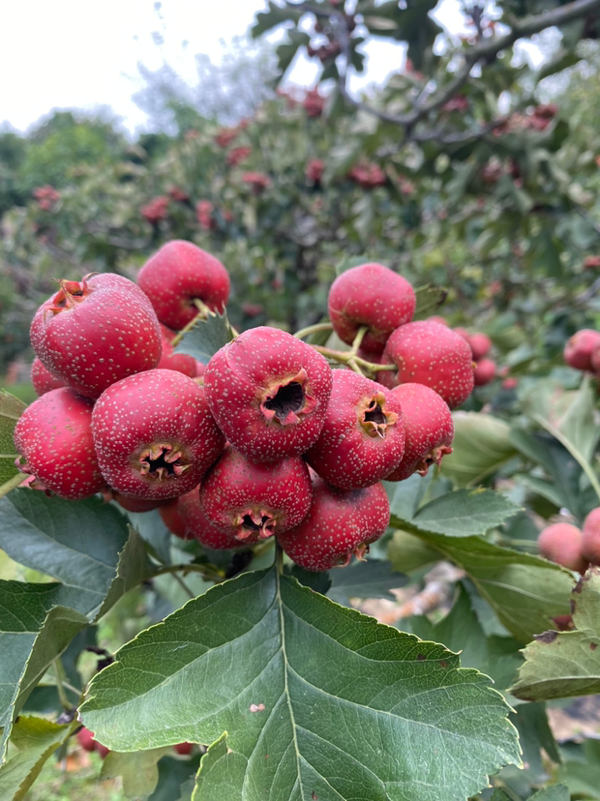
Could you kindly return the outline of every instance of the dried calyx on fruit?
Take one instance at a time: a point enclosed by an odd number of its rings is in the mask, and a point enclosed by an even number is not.
[[[203,388],[196,381],[176,371],[155,369],[134,375],[120,381],[108,388],[95,404],[92,417],[92,430],[100,469],[110,487],[123,495],[147,499],[164,499],[176,497],[189,491],[198,484],[202,476],[219,455],[225,445],[225,438],[216,425],[208,409]]]
[[[211,359],[204,375],[206,395],[211,412],[230,443],[248,458],[256,462],[268,462],[304,453],[316,440],[323,425],[332,386],[332,372],[325,358],[308,345],[284,331],[268,327],[258,327],[247,331],[219,350]]]
[[[228,447],[203,480],[200,489],[200,504],[209,520],[226,534],[239,542],[250,543],[269,537],[299,524],[308,514],[312,500],[312,486],[307,466],[300,457],[291,457],[275,462],[255,464],[233,448]]]
[[[81,282],[61,280],[61,290],[40,306],[32,322],[30,336],[35,353],[48,370],[81,395],[95,399],[110,385],[127,376],[156,367],[161,357],[161,337],[157,318],[147,297],[133,282],[115,274],[86,275]]]
[[[389,390],[363,376],[347,370],[334,370],[333,375],[333,387],[323,428],[317,441],[306,453],[305,458],[314,470],[330,484],[342,489],[356,489],[374,484],[382,479],[399,464],[403,457],[405,437],[401,403]]]

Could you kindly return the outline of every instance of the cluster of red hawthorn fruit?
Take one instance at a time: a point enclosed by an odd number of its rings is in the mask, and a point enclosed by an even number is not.
[[[94,733],[84,726],[77,731],[77,739],[80,747],[85,751],[91,753],[96,751],[103,760],[110,753],[110,749],[103,745],[95,739]],[[176,753],[183,756],[188,756],[194,748],[194,744],[187,742],[183,742],[174,745],[173,748]]]
[[[217,351],[205,367],[190,356],[174,352],[174,344],[198,317],[224,311],[231,287],[227,270],[217,259],[189,242],[178,240],[166,244],[143,265],[136,282],[112,273],[89,275],[78,281],[60,280],[60,290],[39,307],[31,326],[31,341],[37,356],[32,378],[39,398],[26,409],[14,428],[19,467],[30,475],[29,484],[67,499],[80,499],[101,492],[132,512],[159,508],[167,527],[180,537],[195,538],[211,549],[243,548],[275,535],[285,552],[299,565],[314,572],[347,563],[383,534],[389,521],[389,506],[382,480],[403,481],[415,472],[423,474],[452,449],[453,425],[450,410],[466,400],[474,386],[473,349],[460,334],[434,320],[412,321],[417,300],[412,286],[402,276],[379,264],[363,264],[340,275],[330,287],[328,306],[332,328],[350,350],[332,350],[303,342],[310,329],[294,334],[266,326],[247,330]]]

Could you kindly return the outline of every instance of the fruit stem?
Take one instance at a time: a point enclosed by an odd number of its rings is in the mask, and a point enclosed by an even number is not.
[[[359,329],[352,343],[351,354],[354,356],[356,356],[361,344],[364,337],[368,330],[368,326],[363,326],[359,328]]]
[[[8,494],[12,490],[18,487],[27,477],[21,472],[17,473],[17,474],[0,486],[0,498],[1,498]]]
[[[278,540],[276,543],[276,547],[275,564],[279,575],[283,575],[284,569],[284,552]]]
[[[64,667],[60,658],[56,658],[54,661],[54,665],[56,676],[56,686],[60,702],[65,710],[69,711],[73,708],[73,704],[70,703],[66,694],[63,682],[66,677]]]
[[[310,345],[316,350],[328,359],[339,363],[346,364],[355,371],[362,374],[363,370],[372,373],[376,373],[380,371],[386,371],[397,370],[396,364],[386,365],[382,365],[370,362],[357,356],[351,351],[344,352],[333,350],[322,346]]]
[[[313,333],[324,331],[329,331],[333,330],[332,324],[328,322],[329,323],[321,323],[306,327],[293,334],[296,338],[301,339]]]
[[[224,580],[224,576],[219,573],[204,566],[192,563],[182,563],[173,565],[165,565],[154,572],[153,576],[168,574],[174,574],[176,578],[180,578],[176,574],[179,572],[196,572],[201,574],[204,579],[217,583]],[[185,587],[187,591],[190,592],[189,588]]]

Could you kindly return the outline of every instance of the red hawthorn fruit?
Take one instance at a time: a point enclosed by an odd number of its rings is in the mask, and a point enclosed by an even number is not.
[[[541,104],[535,107],[533,111],[533,114],[538,117],[550,119],[552,118],[557,114],[559,109],[558,105],[550,103],[552,104]]]
[[[110,749],[97,741],[96,742],[96,746],[95,750],[96,750],[100,757],[103,761],[110,752]]]
[[[298,525],[308,514],[312,501],[312,488],[310,476],[305,462],[298,455],[275,462],[255,464],[233,448],[228,447],[202,481],[200,489],[200,505],[211,522],[229,536],[245,544],[251,544]]]
[[[378,483],[359,490],[344,491],[330,486],[317,476],[313,481],[314,501],[308,516],[300,525],[278,536],[278,540],[286,554],[298,565],[307,570],[317,572],[349,564],[353,553],[361,558],[368,549],[368,545],[382,536],[388,524],[390,515],[388,498],[382,484]]]
[[[138,276],[138,285],[149,298],[160,322],[173,329],[179,330],[196,317],[199,312],[193,300],[198,299],[213,311],[223,312],[229,296],[230,286],[229,276],[224,266],[213,256],[190,242],[182,240],[173,240],[162,247],[142,267]]]
[[[199,488],[197,487],[164,506],[159,510],[159,514],[169,531],[180,538],[187,540],[196,538],[202,545],[214,550],[231,549],[245,547],[245,544],[226,533],[210,521],[200,505]]]
[[[457,327],[453,329],[451,329],[469,344],[470,347],[470,340],[471,336],[467,330],[461,327]]]
[[[140,212],[143,217],[152,225],[157,225],[161,220],[166,219],[168,212],[169,196],[157,196],[149,201],[149,203],[141,207]]]
[[[318,184],[321,182],[325,167],[324,161],[320,159],[313,159],[306,163],[305,172],[307,180],[312,184]]]
[[[324,110],[326,98],[320,95],[318,88],[316,88],[308,91],[302,104],[308,117],[315,118],[320,117]]]
[[[82,749],[88,752],[92,752],[96,750],[96,742],[94,738],[94,734],[90,730],[85,727],[83,727],[77,732],[76,736],[79,744]]]
[[[192,356],[182,353],[176,353],[171,343],[171,341],[176,334],[161,323],[160,323],[162,347],[162,355],[159,364],[157,365],[158,369],[165,369],[174,370],[193,378],[198,375],[197,365],[196,361]]]
[[[215,222],[212,216],[214,209],[214,207],[211,201],[204,199],[197,202],[195,207],[197,220],[201,228],[205,230],[212,230],[215,226]]]
[[[485,357],[489,352],[492,346],[492,343],[489,337],[483,333],[477,333],[470,335],[468,341],[471,348],[474,360],[479,361]]]
[[[267,462],[301,454],[314,444],[322,428],[332,387],[332,371],[324,357],[304,342],[281,330],[264,326],[247,330],[218,351],[210,360],[203,378],[209,407],[219,427],[232,445],[252,461]]]
[[[600,565],[600,508],[595,508],[586,517],[583,524],[581,549],[582,555],[586,561],[596,565]]]
[[[235,166],[247,159],[252,152],[252,148],[248,146],[242,146],[234,148],[227,154],[226,161],[229,166]]]
[[[452,452],[452,443],[454,436],[454,425],[448,404],[433,390],[423,384],[413,383],[406,383],[393,388],[392,393],[401,403],[403,412],[405,433],[405,449],[404,456],[398,467],[386,477],[386,481],[403,481],[416,472],[422,476],[426,475],[431,464],[440,464],[443,456]]]
[[[189,755],[192,751],[194,747],[192,743],[187,742],[183,742],[174,745],[173,747],[176,752],[180,755],[184,755],[185,756]]]
[[[566,364],[576,369],[584,371],[589,371],[593,370],[592,359],[593,352],[600,346],[600,332],[590,329],[582,329],[574,334],[566,343],[563,354]]]
[[[159,508],[167,502],[154,500],[148,500],[140,498],[130,497],[126,497],[109,488],[102,493],[106,501],[114,500],[119,506],[127,511],[134,513],[145,513],[153,510]]]
[[[571,631],[575,628],[573,619],[571,615],[560,615],[552,618],[552,619],[558,631]]]
[[[242,182],[250,185],[255,195],[257,195],[271,186],[271,179],[266,174],[255,171],[243,173],[241,177]]]
[[[171,199],[177,202],[186,203],[189,199],[189,195],[183,190],[177,186],[173,186],[167,191]]]
[[[131,280],[115,274],[106,273],[86,275],[81,282],[62,280],[60,290],[37,310],[31,325],[30,335],[33,348],[45,367],[80,394],[95,399],[110,385],[127,376],[156,367],[161,357],[161,336],[157,318],[147,297]]]
[[[337,277],[331,286],[328,298],[328,313],[336,334],[347,344],[351,344],[361,326],[369,326],[361,344],[361,349],[368,353],[382,353],[388,338],[394,330],[410,321],[415,311],[416,297],[413,288],[406,279],[381,264],[367,263],[347,270]]]
[[[444,317],[438,315],[434,315],[427,318],[430,322],[434,322],[444,326],[449,327],[449,325],[447,321]]]
[[[33,362],[31,370],[31,381],[37,395],[40,396],[54,389],[62,388],[67,386],[67,384],[48,370],[44,365],[39,358],[36,357]]]
[[[490,359],[484,358],[477,362],[474,371],[474,380],[475,386],[483,386],[491,382],[496,377],[496,363]]]
[[[474,367],[470,347],[461,336],[451,329],[426,320],[406,324],[393,332],[386,345],[382,362],[397,365],[398,371],[394,378],[396,384],[411,383],[421,383],[435,390],[445,401],[451,409],[461,404],[472,392],[474,385]],[[383,377],[383,373],[377,373],[377,380]],[[389,381],[390,377],[385,375],[384,380]]]
[[[399,465],[404,453],[405,437],[401,402],[392,392],[379,384],[351,371],[335,370],[333,374],[333,387],[323,428],[317,441],[307,452],[304,457],[317,474],[332,486],[347,490],[358,489],[377,483]]]
[[[600,268],[600,255],[592,255],[585,257],[583,264],[584,269],[589,270],[595,270]]]
[[[199,483],[201,478],[223,449],[225,440],[209,411],[203,387],[194,380],[176,371],[156,369],[130,376],[109,387],[95,404],[92,417],[92,430],[100,469],[110,487],[125,496],[158,500],[176,497],[189,491]]]
[[[25,461],[24,465],[18,465],[22,471],[33,475],[48,490],[65,499],[74,500],[90,497],[103,488],[105,484],[95,453],[91,427],[93,403],[88,399],[78,395],[69,388],[58,388],[44,394],[27,407],[17,422],[14,432],[14,441],[17,450]]]
[[[514,390],[518,386],[519,382],[518,378],[514,377],[508,377],[503,380],[502,384],[502,388],[506,390]]]
[[[586,571],[587,561],[582,557],[581,552],[583,535],[581,530],[572,524],[564,523],[556,523],[543,529],[538,537],[538,547],[541,555],[547,559],[570,569],[582,573]]]

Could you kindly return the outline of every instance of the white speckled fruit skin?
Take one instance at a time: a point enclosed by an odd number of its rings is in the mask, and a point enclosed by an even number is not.
[[[383,485],[378,483],[363,489],[346,491],[333,488],[317,477],[313,482],[314,498],[308,517],[298,526],[278,536],[278,540],[286,554],[298,565],[310,571],[325,571],[337,566],[359,545],[373,542],[383,535],[388,524],[390,515],[389,502]]]
[[[308,514],[312,501],[312,486],[307,465],[300,457],[291,457],[275,462],[257,464],[251,462],[233,448],[228,447],[202,481],[199,494],[201,506],[210,520],[230,536],[234,536],[238,528],[235,519],[249,508],[263,510],[275,519],[275,533],[285,531],[299,524]]]
[[[95,404],[92,420],[92,430],[100,468],[108,484],[121,494],[146,499],[160,499],[177,497],[191,490],[196,485],[224,448],[225,440],[209,411],[203,388],[192,379],[176,371],[155,369],[127,377],[108,388]],[[154,443],[170,443],[182,449],[191,466],[179,476],[170,476],[161,480],[139,473],[139,458],[143,451]]]
[[[211,359],[204,374],[204,384],[209,407],[219,426],[231,444],[251,460],[258,462],[276,461],[285,457],[302,454],[316,441],[322,428],[332,387],[332,372],[325,358],[311,347],[287,333],[270,327],[257,327],[247,331],[219,350]],[[299,422],[287,425],[267,421],[261,411],[260,404],[266,388],[278,380],[289,381],[304,368],[308,377],[306,389],[318,401],[312,413],[299,415]]]
[[[51,373],[44,365],[39,358],[36,357],[32,365],[31,372],[31,382],[38,396],[40,396],[54,389],[62,388],[67,386],[65,382]]]
[[[31,342],[37,356],[48,369],[80,394],[95,399],[110,385],[127,376],[157,366],[161,356],[161,336],[158,321],[150,302],[136,284],[121,276],[109,273],[96,275],[86,280],[90,294],[73,308],[66,308],[56,314],[48,311],[52,298],[45,302],[36,312],[30,330]]]
[[[324,425],[318,440],[305,456],[311,467],[329,484],[342,489],[357,489],[377,483],[397,467],[403,457],[405,437],[401,402],[390,390],[356,373],[343,370],[333,370],[333,388]],[[385,396],[385,409],[398,415],[397,421],[385,429],[384,437],[370,437],[360,423],[359,406],[380,393]]]
[[[454,437],[454,427],[450,409],[444,400],[433,390],[423,384],[407,383],[395,387],[392,392],[402,405],[406,438],[404,456],[398,467],[385,477],[387,481],[401,481],[413,474],[423,460],[437,448],[444,446],[450,447]]]
[[[138,275],[138,285],[149,298],[161,323],[175,330],[179,330],[196,317],[198,310],[192,301],[197,297],[212,310],[222,312],[228,300],[230,288],[230,280],[226,269],[218,259],[190,242],[183,240],[174,240],[167,243],[143,265]]]
[[[426,320],[409,323],[398,328],[388,339],[384,352],[382,363],[395,364],[399,370],[394,378],[396,385],[406,383],[421,383],[436,391],[446,402],[451,409],[460,405],[473,392],[474,382],[474,369],[471,348],[461,336],[452,330],[437,323]],[[390,386],[390,375],[379,373],[377,377],[385,381],[385,386]]]
[[[159,513],[164,523],[171,532],[182,539],[196,539],[202,544],[209,548],[217,550],[239,549],[248,547],[248,543],[242,543],[213,524],[207,517],[200,505],[199,488],[197,487],[189,492],[177,498],[167,505],[160,508]]]
[[[369,330],[362,341],[361,348],[367,353],[381,353],[389,336],[396,328],[409,322],[414,315],[416,303],[415,291],[407,280],[383,265],[375,263],[367,263],[347,270],[337,277],[331,286],[328,298],[328,313],[336,333],[346,344],[351,344],[361,326],[368,326]]]
[[[89,497],[99,491],[106,485],[98,465],[92,436],[91,425],[93,402],[66,388],[59,388],[46,393],[31,404],[23,413],[17,422],[14,433],[14,439],[17,450],[24,458],[29,469],[47,488],[63,498],[73,500]]]

